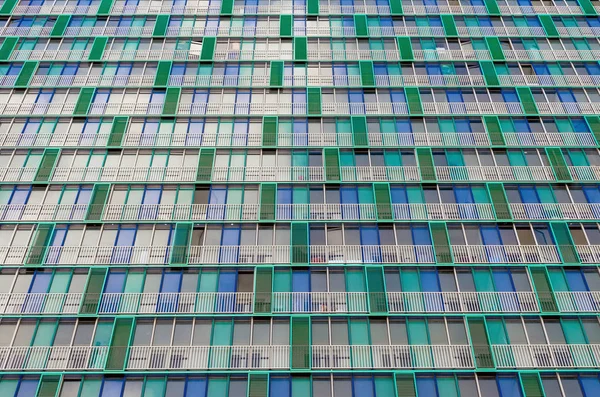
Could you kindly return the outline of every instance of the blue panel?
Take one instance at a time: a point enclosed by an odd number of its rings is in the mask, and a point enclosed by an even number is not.
[[[120,396],[122,391],[123,385],[123,379],[106,379],[103,384],[101,393],[101,397],[115,397]]]
[[[435,397],[437,396],[437,389],[435,379],[431,377],[432,378],[417,377],[416,384],[417,386],[418,396]]]
[[[186,390],[185,397],[206,397],[206,390],[207,384],[206,379],[202,378],[197,378],[193,379],[189,379],[186,383]]]
[[[353,377],[353,393],[354,397],[374,397],[374,386],[372,378],[362,377]]]
[[[269,390],[269,397],[290,397],[290,387],[291,383],[289,377],[271,377],[270,381]]]
[[[522,397],[520,385],[516,377],[498,377],[498,385],[501,397]]]

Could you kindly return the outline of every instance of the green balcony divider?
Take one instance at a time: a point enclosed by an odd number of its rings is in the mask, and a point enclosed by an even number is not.
[[[436,263],[453,263],[452,251],[449,242],[449,237],[447,228],[446,223],[442,222],[431,222],[430,225],[433,246],[435,254]]]
[[[493,62],[489,61],[481,61],[480,63],[481,69],[487,86],[496,86],[500,85],[499,79]]]
[[[546,148],[546,153],[551,166],[558,181],[564,181],[568,182],[572,180],[567,164],[560,148]]]
[[[393,220],[393,214],[392,209],[390,187],[388,183],[374,183],[373,185],[377,214],[377,218],[379,221],[386,220]]]
[[[98,61],[102,60],[103,54],[108,41],[108,37],[95,37],[88,57],[88,61]]]
[[[291,369],[311,369],[310,350],[311,349],[310,342],[310,322],[309,317],[299,316],[291,317],[291,332],[292,348]]]
[[[395,374],[396,385],[397,391],[397,397],[416,397],[416,391],[413,374]]]
[[[15,88],[23,88],[28,86],[31,79],[34,73],[38,66],[38,62],[31,61],[24,62],[21,70],[15,81]]]
[[[155,37],[162,37],[166,36],[168,25],[169,25],[170,15],[157,15],[156,20],[153,31],[152,36]]]
[[[293,35],[293,16],[291,15],[280,15],[280,37],[292,37]]]
[[[530,88],[528,87],[515,87],[520,100],[524,113],[528,115],[537,115],[538,113],[537,107]]]
[[[129,120],[129,116],[117,116],[114,117],[112,126],[109,135],[107,143],[107,147],[121,147],[123,139],[126,132]]]
[[[600,145],[600,117],[596,116],[585,116],[588,125],[590,130],[594,137],[598,145]]]
[[[277,185],[274,183],[261,183],[260,213],[260,220],[269,220],[274,221],[276,213],[276,195]]]
[[[425,182],[436,181],[436,174],[431,148],[416,148],[417,161],[422,179]]]
[[[223,0],[222,2],[220,14],[225,16],[228,15],[232,15],[233,13],[234,0]]]
[[[412,49],[412,45],[410,37],[397,37],[397,41],[400,59],[400,60],[405,61],[414,61],[414,54]]]
[[[325,177],[326,181],[331,182],[339,182],[341,179],[340,161],[339,152],[339,148],[325,148],[323,151],[324,157],[325,173]]]
[[[387,313],[387,302],[384,283],[383,272],[383,267],[379,266],[371,266],[366,269],[367,277],[368,292],[370,313]]]
[[[200,60],[203,61],[212,61],[214,57],[214,55],[216,44],[216,37],[204,37],[202,41],[202,47],[200,56]]]
[[[597,12],[591,1],[592,0],[578,0],[579,5],[585,15],[592,16],[597,15]]]
[[[275,88],[279,88],[283,86],[284,72],[284,61],[271,61],[270,66],[270,86]]]
[[[319,9],[319,0],[307,0],[307,15],[319,15],[320,10]]]
[[[113,333],[106,364],[106,370],[115,370],[120,371],[124,369],[133,325],[133,318],[116,318]]]
[[[57,18],[52,30],[50,34],[51,37],[58,37],[63,36],[69,23],[71,16],[72,15],[59,15]]]
[[[269,146],[273,147],[277,146],[278,116],[263,116],[263,125],[262,146]]]
[[[307,115],[312,116],[321,116],[321,104],[322,106],[321,97],[321,88],[307,88]]]
[[[307,42],[307,37],[293,37],[293,41],[294,61],[299,62],[303,62],[307,61],[307,55],[308,51]]]
[[[34,179],[35,182],[48,182],[51,176],[56,162],[59,155],[60,149],[45,149],[38,169],[36,175]]]
[[[89,269],[87,281],[84,291],[81,305],[79,309],[79,314],[95,315],[98,311],[101,295],[103,291],[106,276],[108,269],[106,268],[96,268],[98,267]]]
[[[455,21],[453,15],[449,14],[440,15],[446,38],[447,37],[454,37],[458,36],[458,33]]]
[[[101,0],[97,13],[99,15],[108,15],[112,9],[113,3],[114,0]]]
[[[402,0],[391,0],[389,1],[390,5],[390,11],[392,15],[402,15],[403,13],[403,11]]]
[[[502,131],[498,116],[484,116],[483,119],[491,144],[495,146],[504,146],[506,143]]]
[[[6,0],[2,5],[0,9],[0,15],[11,15],[12,11],[15,7],[19,0]]]
[[[355,33],[357,37],[367,37],[369,36],[367,23],[367,16],[364,14],[354,14],[353,18],[354,18]]]
[[[543,27],[545,31],[547,37],[559,37],[559,33],[551,15],[538,15],[539,20]]]
[[[12,53],[18,41],[18,37],[5,37],[4,41],[0,47],[0,61],[4,61],[9,60]]]
[[[551,222],[550,226],[554,236],[555,241],[561,256],[563,263],[568,264],[579,264],[580,260],[570,232],[568,228],[567,223],[557,222]]]
[[[61,379],[60,375],[56,375],[42,374],[38,387],[36,397],[56,397],[58,390],[60,385]]]
[[[169,84],[169,80],[172,63],[171,61],[159,61],[155,77],[154,84],[155,87],[165,87]]]
[[[521,381],[525,397],[545,397],[539,378],[539,375],[536,373],[521,373]]]
[[[491,199],[496,217],[497,220],[512,220],[512,216],[504,188],[503,183],[488,183],[487,186],[490,198]]]
[[[366,116],[351,116],[351,123],[353,138],[353,142],[355,147],[365,147],[369,146],[368,134]]]
[[[168,87],[166,91],[163,109],[162,115],[176,115],[178,110],[178,104],[180,96],[181,91],[181,87]]]
[[[90,204],[85,218],[87,222],[88,221],[101,221],[106,203],[109,195],[110,189],[110,184],[104,183],[102,184],[95,184],[91,195]]]
[[[255,283],[255,292],[254,313],[270,313],[271,309],[273,286],[272,279],[273,281],[273,274],[272,276],[273,268],[271,267],[257,267],[255,275],[256,278]]]
[[[87,115],[95,93],[95,88],[89,87],[81,88],[73,113],[75,115]]]
[[[188,263],[189,244],[193,228],[193,223],[177,223],[175,227],[175,231],[173,241],[173,248],[172,248],[170,264],[173,265],[184,265]]]
[[[484,38],[491,56],[492,60],[497,61],[501,61],[505,60],[505,57],[503,53],[502,46],[500,42],[498,37],[489,36],[491,37],[489,37]]]
[[[371,61],[359,61],[359,67],[361,79],[361,85],[364,87],[375,87],[375,80],[373,62]]]
[[[39,265],[43,263],[44,257],[51,238],[54,230],[54,224],[50,223],[42,223],[38,225],[38,226],[31,244],[28,250],[26,261],[25,265]]]
[[[558,312],[558,308],[547,273],[546,269],[541,267],[532,267],[530,269],[533,286],[538,298],[542,312],[550,312],[554,313]]]
[[[496,0],[484,0],[484,3],[489,14],[492,15],[501,15],[500,10],[498,4]]]
[[[494,368],[494,364],[490,347],[487,333],[483,319],[477,318],[468,318],[468,327],[475,359],[476,368]]]
[[[299,264],[305,265],[309,263],[309,256],[308,223],[292,223],[291,228],[291,244],[292,254],[291,261],[292,265]]]
[[[416,87],[407,87],[404,89],[405,93],[408,107],[409,115],[423,115],[423,110],[419,92],[419,89]]]
[[[249,374],[249,380],[248,397],[267,397],[268,389],[268,374]]]
[[[215,154],[215,148],[202,148],[200,150],[196,182],[211,182],[212,178],[213,165]]]

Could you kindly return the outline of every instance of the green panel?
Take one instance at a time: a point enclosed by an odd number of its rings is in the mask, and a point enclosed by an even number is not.
[[[361,83],[363,87],[370,87],[375,86],[375,80],[373,62],[371,61],[359,61],[359,66],[361,79]]]
[[[447,37],[454,36],[458,36],[458,33],[456,25],[454,20],[453,15],[447,14],[445,15],[440,15],[441,21],[442,19],[442,24],[444,28],[445,34]]]
[[[249,374],[249,388],[248,397],[267,397],[268,385],[268,374]]]
[[[158,15],[155,24],[152,35],[154,37],[162,37],[166,35],[170,17],[169,15]]]
[[[48,182],[52,174],[55,164],[59,155],[59,149],[45,149],[44,153],[34,180],[36,182]]]
[[[412,44],[409,37],[397,37],[398,48],[399,50],[400,59],[406,61],[412,61],[414,60],[414,56],[412,48]]]
[[[388,183],[375,183],[373,184],[377,214],[377,219],[381,221],[382,220],[393,220],[393,215],[391,202],[390,187]]]
[[[27,87],[36,69],[37,69],[38,63],[34,61],[28,61],[24,62],[23,66],[14,84],[16,88]]]
[[[416,392],[413,375],[409,374],[395,374],[396,379],[397,397],[416,397]]]
[[[294,37],[293,39],[294,61],[307,61],[307,53],[308,49],[307,44],[307,38],[305,37]]]
[[[271,300],[273,288],[272,275],[273,268],[269,267],[256,267],[255,293],[254,312],[257,313],[271,313]]]
[[[276,206],[276,183],[262,183],[261,186],[260,213],[260,220],[275,220]]]
[[[113,122],[110,133],[108,139],[107,146],[112,147],[120,147],[123,139],[126,132],[129,120],[129,117],[125,116],[118,116],[113,118]]]
[[[447,228],[445,223],[441,222],[430,223],[431,235],[437,263],[452,263],[452,253],[451,248],[449,244],[449,238]]]
[[[340,181],[341,177],[340,170],[340,166],[339,149],[335,148],[325,148],[323,152],[324,154],[325,176],[326,181]]]
[[[216,45],[216,37],[204,37],[202,41],[202,47],[200,56],[200,60],[207,61],[212,61],[214,56],[214,53]]]
[[[538,374],[534,373],[521,373],[521,381],[525,397],[544,397],[544,392],[543,394],[541,383],[540,383]]]
[[[69,15],[59,15],[57,18],[52,30],[50,34],[51,37],[56,37],[63,36],[66,29],[69,23],[71,16]]]
[[[166,91],[165,100],[163,108],[163,115],[175,115],[178,110],[178,103],[181,91],[181,88],[177,87],[169,87]]]
[[[159,61],[154,82],[154,87],[165,87],[168,85],[172,62],[168,61]]]
[[[503,184],[501,183],[488,183],[487,185],[489,193],[497,219],[500,220],[511,220],[512,217],[506,196]]]
[[[113,3],[114,0],[101,0],[97,13],[99,15],[106,15],[110,13]]]
[[[171,259],[170,263],[174,265],[181,265],[187,263],[188,254],[190,237],[191,237],[193,227],[191,223],[177,223],[175,228],[175,232],[173,242],[173,247],[171,255]]]
[[[87,214],[85,219],[88,221],[100,221],[103,215],[104,209],[110,190],[110,184],[95,184],[93,191],[91,196],[90,203]]]
[[[408,106],[408,110],[410,115],[419,115],[423,114],[423,111],[419,91],[419,89],[415,87],[405,87],[405,93]]]
[[[293,16],[291,15],[280,15],[280,36],[283,37],[292,37],[293,35]]]
[[[270,87],[283,87],[284,69],[284,61],[271,61],[270,68]]]
[[[351,116],[351,122],[353,138],[354,147],[369,146],[368,134],[366,116]]]
[[[88,58],[89,61],[100,61],[102,58],[108,39],[108,37],[95,37]]]
[[[531,268],[531,276],[533,285],[538,297],[541,306],[541,310],[545,312],[558,312],[557,304],[555,300],[552,288],[549,282],[547,273],[544,268],[534,267],[536,268]]]
[[[230,15],[234,12],[233,11],[234,0],[223,0],[222,2],[221,11],[221,15]]]
[[[310,116],[321,116],[321,88],[307,88],[307,114]]]
[[[293,223],[291,226],[291,247],[292,251],[291,256],[291,260],[292,264],[309,264],[308,228],[308,223]]]
[[[560,181],[571,181],[571,176],[568,167],[561,151],[561,149],[557,148],[546,148],[546,153],[549,161],[552,167],[557,180]]]
[[[210,182],[212,178],[213,165],[215,154],[215,149],[203,148],[200,151],[198,167],[197,176],[196,181],[201,182]]]
[[[54,228],[54,224],[39,224],[36,230],[35,235],[30,246],[26,260],[26,265],[37,265],[43,262],[47,246],[48,246],[53,233]]]
[[[556,244],[558,247],[563,263],[568,264],[576,264],[581,262],[579,258],[570,233],[567,224],[558,222],[551,222],[550,225],[553,232]]]
[[[57,375],[42,375],[38,388],[36,397],[56,397],[57,393],[60,383],[61,378]]]
[[[318,15],[319,13],[319,0],[307,0],[307,15]]]
[[[368,32],[367,21],[367,16],[364,14],[354,14],[355,33],[357,37],[366,37],[370,34]]]
[[[117,318],[115,321],[115,327],[110,346],[106,367],[107,370],[123,370],[129,345],[130,336],[133,325],[133,319],[129,318]]]
[[[484,3],[486,7],[489,14],[492,15],[500,15],[500,12],[498,4],[496,0],[484,0]]]
[[[83,297],[82,303],[79,312],[81,314],[97,314],[99,302],[103,290],[107,269],[105,268],[91,268],[89,272],[87,283]]]
[[[18,37],[6,37],[4,41],[0,47],[0,60],[2,61],[9,60],[11,54],[14,49],[16,44],[18,40]],[[10,2],[8,2],[8,1],[4,3],[5,5]]]
[[[504,56],[501,44],[498,38],[499,37],[487,37],[485,38],[487,45],[487,46],[490,52],[492,60],[496,61],[500,61],[505,60],[505,56]]]
[[[75,115],[87,115],[90,106],[94,95],[95,89],[96,88],[86,87],[81,89],[73,113]]]
[[[277,146],[278,116],[263,116],[263,131],[262,142],[263,146]]]
[[[585,118],[587,122],[591,132],[596,140],[597,144],[599,144],[600,146],[600,117],[596,116],[586,116]]]
[[[468,326],[474,353],[476,365],[479,368],[493,368],[494,365],[486,331],[484,323],[482,319],[468,318]]]
[[[552,16],[548,15],[538,15],[538,17],[546,33],[547,37],[559,37],[559,33],[553,20],[552,21]]]
[[[367,268],[367,279],[369,294],[369,305],[371,313],[383,313],[387,312],[387,302],[384,284],[383,273],[383,267],[375,266],[371,266]]]
[[[484,116],[483,120],[492,145],[497,146],[504,146],[505,142],[498,117],[496,116]]]
[[[597,12],[593,5],[592,1],[590,0],[578,0],[579,5],[582,9],[584,14],[591,16],[596,15],[597,15]]]
[[[417,148],[416,151],[417,158],[417,162],[421,176],[423,181],[436,181],[436,175],[432,153],[431,148]]]
[[[291,369],[310,369],[311,362],[310,361],[310,343],[309,334],[310,326],[308,317],[291,317],[292,343],[292,362]]]
[[[18,2],[18,0],[6,0],[2,5],[0,9],[0,15],[10,15],[12,11]]]
[[[521,102],[524,113],[529,115],[530,114],[537,115],[538,113],[537,107],[534,100],[533,95],[529,87],[517,87],[516,89]]]
[[[488,86],[496,86],[500,85],[500,83],[496,71],[494,64],[490,61],[481,61],[480,64],[484,77],[485,81]]]
[[[390,5],[390,10],[392,15],[402,15],[403,13],[402,1],[400,0],[391,0],[389,1]]]

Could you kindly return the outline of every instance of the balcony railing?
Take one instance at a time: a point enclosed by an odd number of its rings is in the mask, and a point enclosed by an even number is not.
[[[52,30],[53,30],[53,26],[35,26],[27,27],[5,26],[0,29],[0,36],[17,36],[30,37],[49,36]]]
[[[74,14],[96,14],[98,9],[98,5],[78,5],[77,2],[69,1],[50,5],[18,5],[12,10],[12,15],[20,15],[18,14],[31,15],[39,14],[42,15],[58,15],[65,14],[69,15]]]
[[[545,86],[595,86],[600,85],[600,75],[499,75],[498,77],[501,85],[515,86],[516,85]]]
[[[81,293],[2,293],[0,296],[0,314],[7,314],[74,314],[78,313],[79,308],[82,295]]]
[[[38,167],[12,167],[10,168],[0,168],[0,181],[5,182],[32,182],[38,171]]]
[[[551,344],[547,345],[539,344],[533,345],[492,345],[492,350],[495,360],[497,368],[596,368],[600,367],[600,345],[592,344]]]
[[[600,180],[600,166],[591,165],[593,166],[568,166],[569,171],[572,179],[579,181],[596,181]]]
[[[54,221],[58,220],[83,221],[88,209],[88,204],[8,204],[6,205],[0,205],[0,221]]]
[[[582,263],[589,263],[596,264],[600,263],[600,245],[576,245],[576,250],[579,257]]]
[[[166,32],[166,36],[170,37],[189,36],[212,36],[225,37],[229,36],[234,37],[265,37],[270,36],[279,37],[280,30],[279,26],[273,27],[231,26],[195,26],[169,26]],[[327,35],[330,35],[329,28]]]
[[[517,264],[528,263],[559,263],[561,262],[557,247],[553,245],[453,245],[452,249],[455,263],[513,263]]]
[[[552,166],[435,166],[438,181],[552,181],[556,180]]]
[[[5,147],[46,147],[50,146],[57,147],[68,147],[95,146],[106,147],[109,137],[109,133],[83,133],[79,134],[75,133],[24,133],[18,134],[11,133],[0,135],[0,146]]]
[[[110,61],[127,60],[171,60],[176,61],[195,60],[199,60],[201,52],[201,49],[181,50],[152,50],[141,49],[137,50],[105,50],[102,55],[102,60]]]
[[[137,4],[128,4],[124,1],[115,1],[111,10],[111,14],[121,15],[126,14],[135,14],[139,15],[150,14],[167,14],[202,15],[216,15],[220,14],[221,8],[221,3],[219,2],[212,3],[211,5],[176,5],[171,2],[161,2],[157,4],[153,2],[145,1],[141,1]]]
[[[519,36],[523,37],[532,36],[538,36],[543,37],[547,35],[543,27],[513,26],[493,26],[489,27],[485,26],[460,26],[456,28],[459,36],[470,36],[474,37],[491,36]]]
[[[28,86],[72,87],[85,86],[103,86],[107,87],[120,86],[124,87],[133,86],[153,86],[155,78],[153,75],[116,75],[112,76],[108,75],[34,75]]]
[[[107,361],[109,350],[109,346],[14,346],[10,347],[0,347],[0,369],[6,370],[103,370]]]
[[[526,61],[534,60],[557,61],[563,60],[566,61],[575,61],[579,60],[584,61],[593,61],[600,56],[600,50],[511,50],[503,49],[503,54],[507,60],[528,60]]]
[[[392,50],[339,50],[317,49],[315,50],[309,49],[307,55],[307,59],[312,61],[321,60],[362,60],[385,61],[390,61],[399,60],[399,54],[396,49]]]
[[[54,182],[67,181],[98,182],[102,181],[113,182],[192,182],[196,180],[197,174],[197,167],[55,167],[50,179]]]
[[[273,292],[272,311],[275,313],[368,313],[367,292]]]
[[[91,27],[85,26],[87,27],[67,27],[65,30],[64,36],[83,36],[87,37],[106,36],[134,36],[138,37],[143,36],[151,36],[154,30],[155,26],[105,26]]]
[[[439,49],[434,50],[413,50],[413,55],[415,60],[492,60],[491,56],[488,50],[459,50]]]
[[[520,102],[509,103],[501,102],[471,102],[457,103],[435,102],[423,102],[422,105],[424,114],[522,114],[523,110]]]
[[[600,114],[600,104],[591,102],[589,103],[573,103],[551,102],[536,102],[537,109],[540,114]]]
[[[510,207],[513,218],[517,220],[551,220],[555,219],[562,220],[577,220],[600,219],[600,204],[590,203],[511,203]]]
[[[68,103],[0,103],[0,114],[7,115],[30,115],[34,114],[45,115],[72,115],[75,108],[75,102]]]
[[[90,50],[14,50],[10,55],[10,60],[18,60],[22,61],[29,60],[65,60],[80,61],[89,57]]]
[[[536,133],[528,132],[522,133],[504,132],[503,135],[507,146],[589,146],[596,146],[595,139],[591,133]]]
[[[554,295],[558,308],[559,312],[596,312],[600,311],[600,291],[555,291]]]

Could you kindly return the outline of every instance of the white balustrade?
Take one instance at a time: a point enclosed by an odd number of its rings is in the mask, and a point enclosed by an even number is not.
[[[600,291],[555,291],[554,294],[555,299],[559,312],[596,312],[600,311]]]
[[[452,250],[455,263],[477,264],[478,263],[512,263],[516,264],[531,263],[559,263],[561,262],[557,247],[553,245],[453,245]]]
[[[274,292],[271,305],[273,313],[367,313],[367,292]]]
[[[109,346],[12,346],[10,347],[0,347],[0,369],[7,370],[103,370],[105,366],[108,356]]]
[[[542,344],[527,345],[521,344],[508,344],[504,345],[491,345],[497,368],[600,368],[600,345],[594,344],[550,344],[546,345]]]
[[[0,313],[5,314],[77,314],[78,312],[82,296],[82,293],[2,293],[0,296]]]

